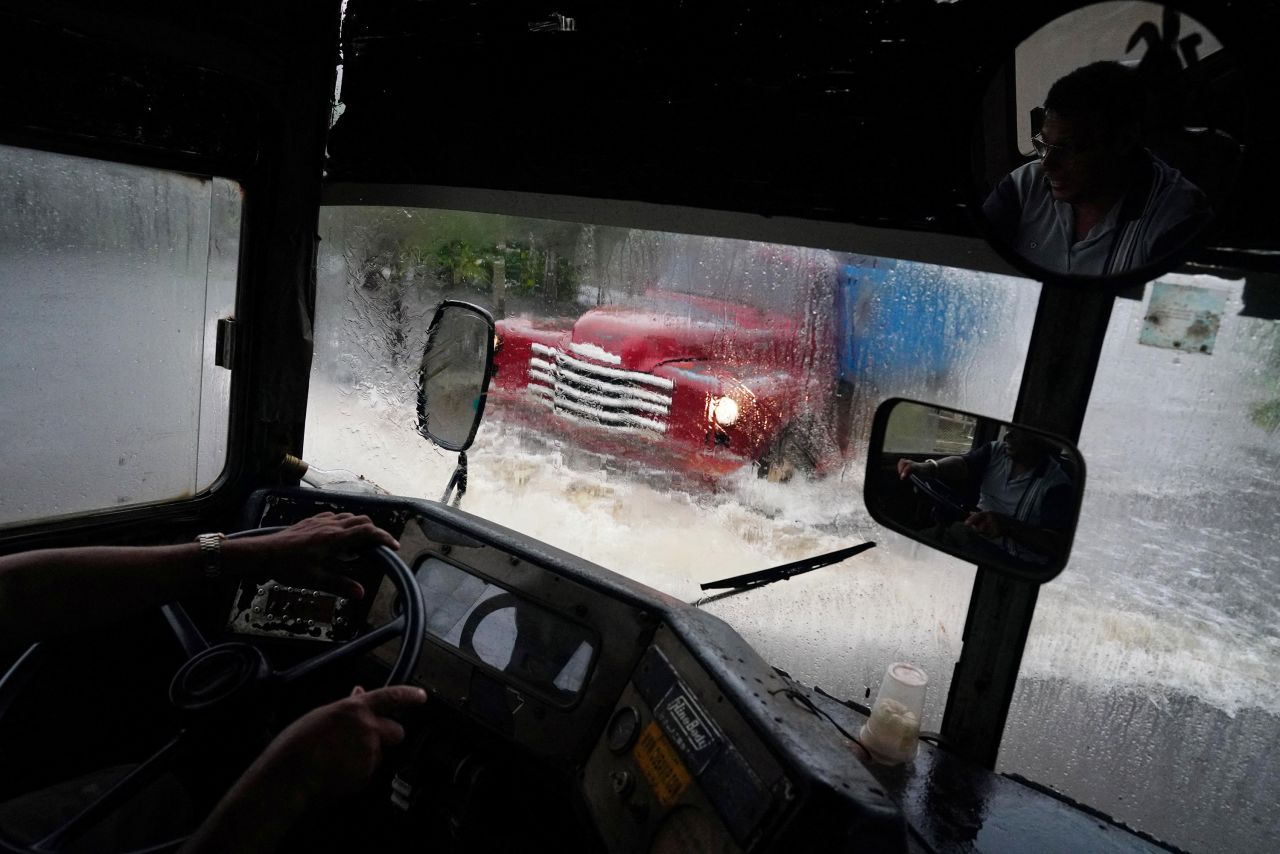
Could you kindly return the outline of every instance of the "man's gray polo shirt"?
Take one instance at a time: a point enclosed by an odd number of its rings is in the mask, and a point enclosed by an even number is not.
[[[1073,242],[1073,212],[1070,204],[1053,200],[1039,160],[1025,164],[1004,177],[983,205],[984,212],[999,235],[1010,241],[1014,250],[1037,266],[1059,273],[1078,275],[1100,275],[1144,267],[1171,253],[1208,222],[1210,212],[1206,196],[1175,169],[1152,155],[1145,154],[1134,170],[1128,190],[1099,223],[1081,240]]]
[[[1074,487],[1070,478],[1051,456],[1045,457],[1034,470],[1014,475],[1012,461],[1003,441],[984,443],[963,456],[971,477],[980,476],[978,510],[993,512],[1016,519],[1030,526],[1064,532],[1070,529],[1074,504]],[[1037,563],[1047,562],[1047,557],[1031,550],[1009,538],[1000,538],[994,542],[1017,559]]]

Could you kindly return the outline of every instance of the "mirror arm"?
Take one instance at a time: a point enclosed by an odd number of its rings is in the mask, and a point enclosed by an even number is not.
[[[465,451],[460,451],[457,464],[453,472],[440,501],[445,504],[450,504],[454,507],[458,507],[467,488],[467,456]],[[453,493],[456,486],[456,494]],[[450,500],[452,493],[452,502]]]

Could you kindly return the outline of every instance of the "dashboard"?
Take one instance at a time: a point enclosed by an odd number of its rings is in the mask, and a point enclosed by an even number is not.
[[[423,590],[427,613],[420,659],[412,677],[458,724],[454,741],[482,742],[491,754],[513,754],[567,788],[594,848],[618,852],[755,851],[817,847],[879,851],[906,850],[903,817],[830,721],[819,714],[804,689],[765,663],[735,631],[718,619],[613,572],[456,509],[432,502],[290,488],[256,492],[242,520],[244,528],[284,525],[326,510],[367,514],[401,541],[400,553]],[[269,582],[243,583],[233,598],[226,627],[234,633],[280,638],[299,645],[338,644],[395,619],[395,590],[357,562],[351,571],[375,594],[362,603]],[[424,766],[403,768],[393,800],[408,811],[429,772]],[[369,654],[388,666],[397,653],[393,642]],[[459,765],[455,761],[444,785],[457,788]]]

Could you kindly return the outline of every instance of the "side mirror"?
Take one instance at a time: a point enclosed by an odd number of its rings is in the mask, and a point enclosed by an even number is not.
[[[874,520],[919,542],[962,559],[1035,583],[1046,583],[1058,575],[1067,563],[1079,513],[1085,478],[1084,461],[1077,448],[1068,441],[1039,430],[916,401],[892,399],[881,404],[875,416],[864,484],[864,498]]]
[[[492,316],[482,308],[465,302],[445,300],[438,307],[431,322],[422,358],[418,381],[418,429],[420,434],[447,450],[465,451],[472,443],[483,415],[494,352],[495,326]]]

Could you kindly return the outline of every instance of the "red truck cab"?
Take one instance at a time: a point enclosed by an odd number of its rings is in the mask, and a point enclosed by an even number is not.
[[[495,414],[537,421],[546,433],[571,436],[573,444],[641,464],[706,476],[720,475],[756,462],[764,475],[783,480],[797,466],[815,469],[820,461],[788,447],[788,437],[805,425],[806,438],[829,397],[835,371],[828,322],[807,320],[830,313],[807,313],[798,307],[820,293],[829,293],[835,265],[794,257],[778,259],[776,247],[758,247],[748,259],[753,271],[738,270],[733,294],[692,281],[700,277],[664,278],[639,297],[593,308],[574,319],[545,319],[523,315],[498,322],[499,347],[491,399]],[[812,284],[798,299],[781,305],[765,281],[784,267],[793,275],[800,268]],[[718,273],[715,281],[730,281]],[[762,268],[774,268],[753,277]]]

